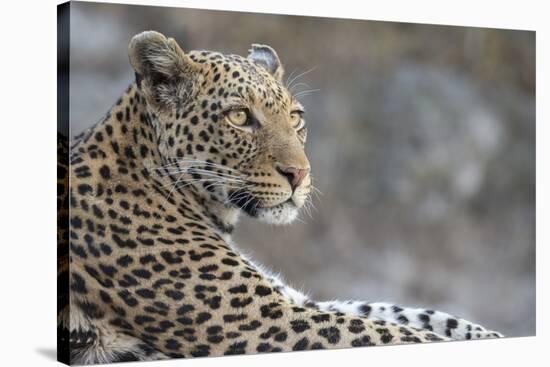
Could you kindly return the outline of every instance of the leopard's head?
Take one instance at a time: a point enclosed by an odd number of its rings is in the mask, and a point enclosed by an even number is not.
[[[149,30],[135,36],[129,44],[130,61],[136,73],[136,79],[153,116],[165,173],[170,176],[176,189],[184,187],[193,190],[208,200],[215,201],[227,207],[239,208],[251,216],[276,224],[291,223],[309,198],[311,188],[310,165],[304,149],[307,131],[305,126],[303,106],[289,93],[282,80],[284,71],[276,52],[270,46],[253,44],[247,57],[208,51],[183,51],[175,40]]]

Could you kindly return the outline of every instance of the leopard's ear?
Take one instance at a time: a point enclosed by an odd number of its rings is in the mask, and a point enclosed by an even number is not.
[[[190,58],[179,46],[173,38],[166,38],[163,34],[153,31],[146,31],[134,36],[131,40],[128,47],[129,59],[135,72],[138,85],[153,104],[160,109],[174,107],[186,102],[184,101],[193,96],[197,78],[200,74],[201,66]]]
[[[281,81],[284,73],[284,69],[276,52],[273,48],[267,45],[257,44],[252,44],[248,55],[248,59],[267,70],[275,79]]]

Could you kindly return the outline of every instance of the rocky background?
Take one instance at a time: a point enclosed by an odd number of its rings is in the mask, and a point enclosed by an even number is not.
[[[273,227],[244,218],[235,236],[243,251],[282,274],[294,286],[308,290],[315,299],[347,298],[392,301],[406,305],[436,308],[468,318],[510,336],[535,335],[535,32],[289,16],[85,3],[71,4],[71,135],[78,133],[101,118],[134,77],[125,52],[131,36],[152,28],[177,39],[183,49],[210,49],[245,55],[251,43],[267,43],[275,48],[286,66],[287,75],[304,73],[296,90],[320,89],[300,98],[306,107],[309,130],[307,149],[313,167],[314,183],[322,193],[315,201],[316,211],[289,227]]]

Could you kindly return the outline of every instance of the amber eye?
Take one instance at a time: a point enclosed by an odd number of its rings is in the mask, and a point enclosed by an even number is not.
[[[238,127],[241,127],[247,125],[248,119],[248,111],[245,109],[235,109],[228,111],[226,115],[226,120],[227,118],[228,122]]]
[[[290,115],[291,125],[292,125],[294,129],[299,130],[303,128],[305,124],[305,122],[303,118],[303,111],[292,111]]]

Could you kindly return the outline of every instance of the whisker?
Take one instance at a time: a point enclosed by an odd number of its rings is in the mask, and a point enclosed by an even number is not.
[[[221,182],[214,182],[210,184],[209,184],[203,187],[207,190],[212,187],[221,186],[221,187],[234,188],[241,188],[241,186],[229,183]]]
[[[286,85],[288,86],[289,84],[288,82],[292,77],[297,70],[296,67],[289,75],[286,79],[285,84]]]
[[[225,183],[237,185],[238,184],[242,184],[242,182],[234,180],[213,177],[203,178],[193,178],[181,179],[181,177],[186,173],[182,173],[176,182],[190,182],[188,183],[197,182],[204,182],[208,181],[217,182],[225,182]],[[171,186],[173,183],[171,183],[171,182],[167,184],[162,186],[163,187]]]
[[[176,174],[180,172],[192,174],[196,173],[196,174],[208,176],[213,177],[217,177],[232,180],[245,182],[245,180],[244,180],[238,176],[231,175],[197,168],[185,168],[181,169],[174,169],[169,173]]]
[[[316,206],[315,206],[311,197],[309,197],[307,202],[311,210],[312,209],[316,211],[318,210]]]
[[[310,187],[311,189],[317,193],[321,195],[324,195],[321,190],[312,183],[311,182]],[[312,175],[311,178],[310,178],[312,182],[314,181],[314,177]]]
[[[250,188],[254,186],[253,184],[231,183],[233,182],[226,183],[228,182],[219,182],[217,183],[221,186],[224,186],[230,188],[234,188],[240,190],[242,190]]]
[[[253,210],[252,211],[254,212],[258,209],[260,202],[257,200],[254,204]]]
[[[218,167],[224,169],[225,169],[241,173],[237,170],[228,166],[222,165],[215,163],[202,160],[184,158],[180,157],[171,157],[178,160],[175,163],[177,164],[181,162],[194,163],[198,163],[210,166]]]
[[[213,181],[212,179],[201,179],[193,181],[193,180],[186,182],[187,181],[182,181],[180,182],[185,184],[177,187],[179,188],[183,188],[191,185],[198,182],[202,182]],[[240,188],[240,186],[235,186],[235,184],[217,181],[214,181],[211,185],[215,184],[229,187]]]
[[[305,72],[299,74],[291,79],[289,83],[287,88],[291,88],[292,87],[292,83],[298,79],[299,78],[306,75],[307,74],[316,69],[316,66],[315,66],[310,69],[305,71]]]
[[[166,167],[157,169],[159,174],[168,173],[187,172],[191,173],[196,172],[203,172],[207,173],[214,174],[226,177],[236,178],[240,179],[245,177],[241,175],[237,175],[230,173],[220,172],[214,169],[209,169],[198,166],[184,166],[186,167],[178,166],[174,166],[172,167]]]
[[[229,204],[233,203],[230,201],[235,200],[239,200],[242,198],[246,197],[248,195],[252,195],[247,191],[243,191],[246,189],[255,186],[252,184],[248,186],[244,186],[238,190],[230,194],[226,200],[225,200],[224,204]]]
[[[298,214],[297,217],[294,219],[303,224],[307,224],[306,223],[303,219],[302,220]]]
[[[184,173],[194,173],[201,174],[206,176],[210,176],[231,179],[245,181],[242,175],[237,175],[228,173],[220,172],[213,170],[205,169],[198,166],[188,166],[184,167],[178,166],[169,167],[167,166],[163,166],[165,167],[153,169],[153,173],[159,176],[163,176],[177,174],[181,172]]]
[[[236,199],[240,199],[250,194],[246,191],[242,190],[238,190],[236,191],[230,195],[228,199],[231,200]]]
[[[311,89],[309,90],[301,91],[293,95],[293,98],[298,98],[306,95],[313,94],[315,92],[317,92],[321,90],[319,89]]]
[[[250,195],[250,197],[241,207],[241,209],[243,209],[251,202],[255,199],[253,195]]]
[[[166,200],[168,200],[173,192],[175,190],[179,180],[183,177],[183,174],[181,174],[176,181],[174,185],[169,192],[166,198]]]
[[[194,178],[182,179],[183,174],[178,177],[175,183],[173,182],[168,183],[164,185],[161,185],[161,187],[166,187],[174,185],[180,183],[185,183],[204,182],[208,181],[219,182],[234,185],[240,184],[243,182],[233,181],[233,180],[210,178]],[[241,186],[236,186],[239,187],[243,187]]]
[[[157,171],[162,170],[187,169],[201,169],[212,172],[227,175],[231,175],[237,177],[242,177],[243,175],[238,171],[229,167],[222,166],[208,163],[209,162],[200,162],[200,164],[195,164],[185,165],[180,162],[172,163],[157,167],[148,167],[149,170]],[[214,169],[225,170],[229,173],[214,171]],[[210,168],[212,169],[205,169]]]
[[[310,214],[311,218],[313,218],[313,211],[317,211],[317,209],[315,205],[314,206],[313,201],[311,197],[308,197],[307,201],[306,199],[306,204],[308,208],[308,210]]]
[[[288,88],[289,91],[292,95],[292,91],[299,86],[303,86],[307,88],[311,88],[312,87],[307,84],[303,82],[300,82],[295,84],[290,88]]]

